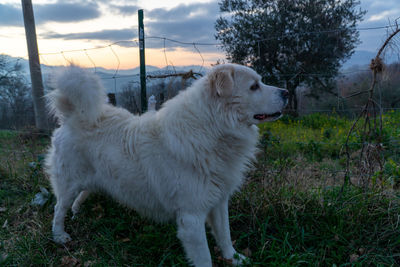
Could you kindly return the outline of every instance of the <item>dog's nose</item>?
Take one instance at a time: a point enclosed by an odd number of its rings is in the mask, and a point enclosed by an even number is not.
[[[281,93],[281,97],[284,99],[288,99],[289,97],[289,91],[284,89],[282,89]]]

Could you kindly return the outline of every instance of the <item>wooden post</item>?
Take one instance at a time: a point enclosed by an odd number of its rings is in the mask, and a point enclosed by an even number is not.
[[[113,105],[114,106],[116,106],[116,94],[114,93],[108,93],[107,95],[109,103]]]
[[[147,108],[146,86],[146,79],[145,58],[145,48],[144,33],[143,14],[143,10],[141,9],[142,10],[138,10],[139,34],[139,42],[140,64],[140,72],[141,94],[141,111],[142,113],[146,112]]]
[[[37,129],[43,131],[48,130],[47,118],[45,105],[43,84],[40,64],[38,50],[33,11],[31,0],[21,0],[23,13],[26,36],[28,52],[29,56],[29,61],[30,73],[32,85],[32,94],[35,116],[35,123]]]

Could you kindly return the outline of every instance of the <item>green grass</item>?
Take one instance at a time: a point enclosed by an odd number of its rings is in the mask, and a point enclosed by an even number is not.
[[[261,125],[261,131],[264,136],[261,142],[262,153],[241,190],[231,199],[230,208],[232,238],[238,250],[250,255],[252,266],[400,266],[400,194],[395,182],[364,188],[349,186],[342,191],[342,158],[339,144],[351,123],[347,119],[320,115],[310,115],[299,119],[287,118],[279,122]],[[31,201],[42,186],[51,189],[41,167],[42,156],[50,140],[39,136],[24,136],[8,131],[0,131],[0,266],[41,266],[45,265],[84,266],[187,266],[184,253],[176,234],[175,224],[156,224],[138,215],[133,211],[121,206],[106,196],[96,194],[89,197],[76,220],[72,220],[69,212],[66,222],[66,229],[74,240],[63,247],[51,241],[51,223],[55,201],[53,195],[43,207],[32,206]],[[386,151],[387,163],[384,176],[396,180],[399,173],[398,147],[393,146]],[[396,113],[388,113],[385,117],[385,129],[390,140],[399,140],[399,127],[400,116]],[[211,235],[208,233],[209,245],[215,266],[230,266],[219,259],[220,254]]]

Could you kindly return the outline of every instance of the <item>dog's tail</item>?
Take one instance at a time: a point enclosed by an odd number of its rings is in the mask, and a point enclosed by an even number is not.
[[[52,114],[56,116],[61,124],[71,120],[74,121],[78,120],[90,124],[95,124],[101,115],[107,98],[103,87],[98,76],[91,72],[73,65],[72,65],[56,73],[52,82],[55,89],[46,96],[49,109]]]

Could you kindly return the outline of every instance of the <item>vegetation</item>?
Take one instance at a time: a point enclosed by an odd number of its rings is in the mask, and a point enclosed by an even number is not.
[[[321,0],[317,1],[303,0],[220,0],[220,7],[221,16],[217,20],[215,26],[217,31],[216,38],[222,42],[225,51],[229,60],[236,63],[249,64],[264,78],[265,82],[283,87],[290,91],[289,107],[297,111],[297,103],[296,88],[300,85],[305,83],[315,90],[319,88],[332,93],[333,82],[343,62],[351,56],[355,47],[359,41],[359,36],[356,26],[366,12],[358,8],[359,1],[351,0],[338,1],[332,0]],[[313,92],[314,96],[322,92]]]
[[[10,61],[8,57],[0,54],[0,125],[4,128],[17,128],[28,125],[33,124],[34,120],[33,105],[31,98],[30,89],[28,86],[18,61]]]
[[[398,108],[400,107],[400,63],[396,62],[385,66],[384,70],[381,76],[378,77],[379,86],[375,90],[374,95],[374,99],[382,106],[389,109]],[[343,97],[347,97],[359,92],[369,91],[372,79],[370,71],[365,72],[361,72],[338,79],[338,86]],[[368,96],[369,95],[365,93],[356,97],[351,97],[346,103],[348,107],[362,106],[362,103],[366,103]]]
[[[386,164],[382,174],[372,177],[368,188],[358,186],[359,173],[356,169],[356,163],[352,165],[352,184],[343,188],[343,162],[341,154],[341,145],[352,121],[342,117],[314,114],[298,118],[286,116],[277,122],[260,125],[260,154],[254,168],[249,172],[244,186],[231,200],[230,209],[232,237],[238,250],[251,257],[251,266],[395,266],[400,265],[400,193],[398,189],[400,184],[400,112],[391,112],[384,115],[385,151]],[[80,266],[187,266],[183,250],[176,236],[176,227],[172,224],[159,225],[141,217],[133,211],[121,206],[106,196],[93,194],[82,206],[82,211],[76,220],[71,220],[70,212],[65,225],[74,240],[63,247],[51,241],[51,222],[55,200],[52,194],[43,206],[32,205],[32,200],[42,187],[50,189],[49,183],[43,172],[41,164],[50,139],[35,135],[20,134],[10,131],[0,131],[0,266],[34,266],[47,265]],[[218,266],[230,266],[222,260],[210,234],[209,241],[214,263]],[[357,162],[358,147],[361,137],[356,132],[352,138],[352,161]]]
[[[170,78],[163,79],[158,79],[158,81],[150,85],[147,85],[147,95],[149,98],[152,94],[154,96],[157,102],[156,109],[159,109],[162,104],[167,100],[172,98],[189,85],[190,85],[193,80],[192,79]],[[140,85],[132,83],[128,83],[122,86],[122,91],[117,93],[117,105],[122,107],[128,110],[132,113],[137,114],[141,113],[140,102]]]

